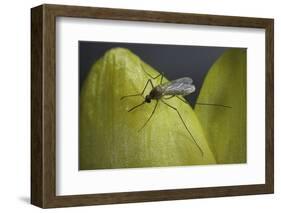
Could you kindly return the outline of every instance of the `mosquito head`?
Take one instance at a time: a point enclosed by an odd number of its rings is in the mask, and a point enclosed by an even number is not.
[[[145,100],[146,103],[150,103],[152,98],[151,97],[150,95],[146,95]]]

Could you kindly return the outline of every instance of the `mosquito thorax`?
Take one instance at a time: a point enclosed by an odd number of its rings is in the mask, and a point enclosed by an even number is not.
[[[158,100],[161,99],[161,98],[163,94],[162,93],[161,87],[157,86],[154,88],[153,88],[149,94],[150,99]]]

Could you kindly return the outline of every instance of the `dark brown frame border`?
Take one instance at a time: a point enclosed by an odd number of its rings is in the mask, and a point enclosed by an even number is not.
[[[37,206],[44,208],[74,206],[107,204],[185,199],[196,198],[261,194],[274,193],[274,19],[269,19],[242,17],[207,15],[161,12],[132,10],[55,5],[42,5],[31,9],[31,115],[31,203]],[[70,17],[121,20],[186,24],[260,28],[265,29],[266,35],[266,129],[266,168],[266,183],[257,185],[229,186],[188,189],[177,189],[153,191],[130,192],[116,193],[81,195],[56,196],[56,158],[55,146],[56,142],[55,138],[56,130],[56,104],[55,65],[56,61],[55,54],[56,46],[55,35],[56,17]]]

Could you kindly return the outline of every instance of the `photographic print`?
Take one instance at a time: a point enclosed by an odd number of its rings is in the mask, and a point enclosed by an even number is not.
[[[79,41],[79,169],[84,170],[181,166],[246,163],[246,76],[247,52],[246,48],[194,46],[154,44],[97,42],[87,41]]]

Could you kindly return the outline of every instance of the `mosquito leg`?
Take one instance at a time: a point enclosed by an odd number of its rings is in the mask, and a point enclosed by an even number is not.
[[[181,98],[177,96],[176,96],[178,99],[187,104],[189,104],[186,100]]]
[[[174,95],[173,95],[169,97],[163,97],[163,99],[167,100],[172,98],[176,96]]]
[[[141,93],[130,95],[124,96],[119,99],[122,100],[125,98],[137,96],[142,96],[146,89],[149,83],[151,83],[149,84],[153,87],[151,88],[154,88],[154,86],[151,80],[150,78],[146,83],[144,88],[143,89]]]
[[[195,105],[211,106],[220,107],[229,108],[233,108],[230,106],[218,104],[208,103],[200,103],[198,101]],[[178,99],[187,104],[189,104],[184,98],[184,100],[181,98],[177,96],[176,96]],[[169,99],[173,97],[168,97],[170,98],[166,98],[164,99]]]
[[[200,105],[211,106],[219,107],[232,108],[231,106],[223,105],[219,104],[205,103],[201,103],[197,102],[196,105]]]
[[[186,104],[190,105],[189,104],[188,101],[185,99],[183,99],[178,96],[174,95],[175,96],[171,96],[163,99],[166,99],[164,100],[170,99],[174,97],[178,98],[180,100]]]
[[[162,84],[164,76],[164,75],[163,71],[160,75],[161,75],[160,84]]]
[[[161,76],[160,83],[161,84],[162,84],[164,76],[164,73],[163,72],[154,77],[147,72],[142,63],[141,66],[143,70],[150,78],[154,80]]]
[[[159,102],[160,101],[156,100],[156,105],[155,103],[154,108],[150,116],[146,122],[144,124],[139,130],[140,131],[145,127],[152,117],[155,112],[156,109]]]
[[[154,87],[152,80],[152,79],[154,80],[161,76],[160,84],[162,84],[163,79],[164,75],[163,73],[160,74],[154,77],[149,74],[145,69],[143,65],[141,63],[141,66],[143,70],[151,79],[148,79],[147,83],[146,81],[146,84],[141,93],[130,95],[124,96],[119,99],[121,100],[128,97],[142,96],[149,83],[150,83],[150,84],[152,87],[153,89]]]
[[[198,144],[193,136],[187,127],[181,115],[177,109],[177,108],[174,107],[162,100],[161,99],[162,103],[163,103],[169,107],[176,111],[182,122],[185,127],[185,128],[188,132],[191,137],[196,145],[200,151],[202,156],[203,156],[203,152],[201,148]]]
[[[160,74],[154,77],[150,74],[147,72],[142,63],[140,63],[141,66],[143,71],[152,79],[154,80],[158,78],[158,77],[162,75],[163,74]]]

